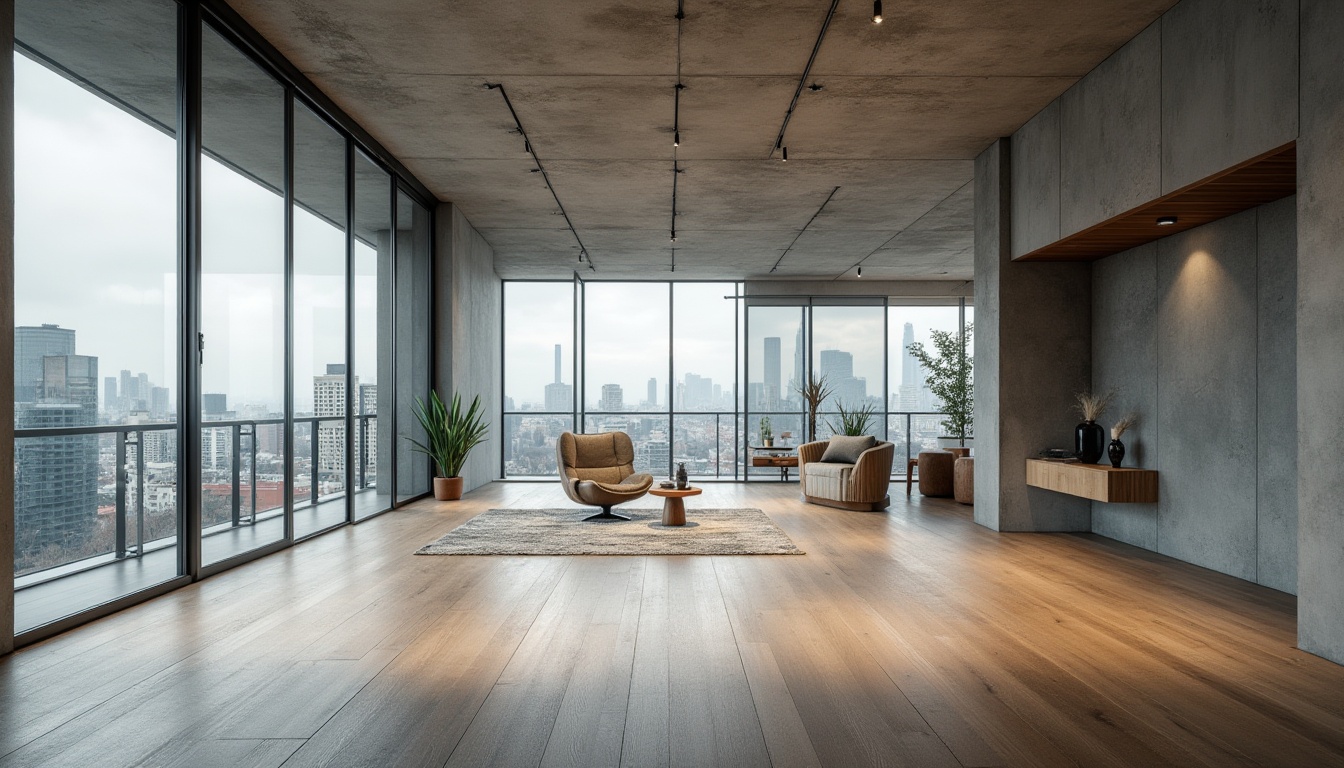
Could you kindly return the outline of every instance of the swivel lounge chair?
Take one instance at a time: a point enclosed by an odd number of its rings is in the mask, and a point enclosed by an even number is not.
[[[556,442],[559,473],[567,496],[576,503],[601,507],[602,512],[584,519],[605,521],[630,519],[611,512],[613,506],[640,498],[646,494],[654,480],[650,474],[634,472],[634,449],[630,437],[622,432],[577,435],[565,431]]]

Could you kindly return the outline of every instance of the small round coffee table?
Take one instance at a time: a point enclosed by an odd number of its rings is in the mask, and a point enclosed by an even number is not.
[[[649,489],[649,494],[665,498],[662,521],[663,526],[682,526],[686,525],[684,498],[690,496],[702,494],[702,488],[689,487],[685,489],[667,489],[656,487]]]

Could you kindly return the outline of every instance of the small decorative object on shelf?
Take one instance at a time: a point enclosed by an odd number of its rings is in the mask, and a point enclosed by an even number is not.
[[[684,490],[689,487],[688,476],[684,463],[678,463],[678,467],[676,475],[676,485],[677,489]]]
[[[1111,430],[1112,439],[1108,447],[1108,454],[1113,468],[1120,468],[1126,451],[1125,447],[1120,438],[1127,430],[1135,425],[1138,421],[1137,414],[1131,413],[1118,420]]]
[[[759,432],[762,445],[766,447],[773,447],[773,435],[771,425],[770,417],[761,417]]]
[[[1076,394],[1077,409],[1084,421],[1075,427],[1075,453],[1080,462],[1086,464],[1096,464],[1106,451],[1105,430],[1096,422],[1108,407],[1113,397],[1113,392],[1102,395],[1086,392]]]
[[[780,433],[781,447],[788,447],[792,438],[792,432],[787,431]]]
[[[669,480],[666,481],[661,481],[659,484],[660,488],[665,489],[676,489],[676,482]]]

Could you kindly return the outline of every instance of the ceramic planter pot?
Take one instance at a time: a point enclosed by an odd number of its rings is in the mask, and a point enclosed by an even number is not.
[[[944,450],[957,447],[963,447],[963,442],[960,438],[948,436],[939,436],[937,439],[939,447]],[[971,448],[973,443],[973,437],[967,436],[964,441],[964,447]]]
[[[433,483],[434,498],[441,501],[454,500],[460,500],[463,493],[463,478],[459,476],[457,477],[435,477]]]

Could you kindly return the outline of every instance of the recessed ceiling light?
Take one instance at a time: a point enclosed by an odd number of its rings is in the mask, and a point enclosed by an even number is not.
[[[679,147],[680,141],[679,135],[679,131],[674,131],[674,138],[673,147]]]
[[[782,148],[782,162],[787,162],[788,158],[788,154],[787,145]]]
[[[863,275],[861,266],[857,266],[857,277],[861,278]]]
[[[1168,226],[1175,225],[1178,221],[1178,217],[1174,216],[1163,216],[1156,219],[1156,224],[1160,226]]]
[[[875,24],[881,24],[883,20],[881,0],[875,0],[872,18],[872,22]]]

